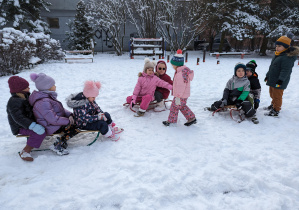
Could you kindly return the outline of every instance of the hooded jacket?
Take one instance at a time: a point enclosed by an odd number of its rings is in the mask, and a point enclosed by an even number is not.
[[[174,76],[173,83],[173,90],[172,94],[174,97],[183,98],[188,98],[190,95],[190,84],[193,79],[194,75],[194,71],[190,70],[189,68],[184,65],[184,66],[178,66]]]
[[[172,89],[172,85],[162,80],[154,74],[150,75],[147,74],[143,72],[144,73],[139,73],[139,77],[136,85],[133,92],[133,95],[140,97],[147,95],[151,95],[152,96],[152,100],[154,100],[154,94],[157,87],[159,87],[166,88],[171,90]]]
[[[155,66],[156,73],[158,69],[158,65],[161,63],[163,63],[165,66],[165,73],[163,75],[159,75],[159,78],[167,82],[171,85],[173,85],[173,81],[172,81],[170,76],[166,74],[167,70],[167,66],[165,62],[163,61],[158,61],[156,67]],[[161,92],[163,96],[163,99],[167,99],[170,93],[170,90],[166,89],[167,88],[157,87],[156,90],[157,91]]]
[[[29,98],[29,102],[33,108],[33,112],[37,122],[38,123],[45,127],[47,135],[50,135],[57,131],[61,126],[68,125],[70,121],[69,120],[68,118],[71,114],[72,113],[65,109],[64,108],[61,102],[57,100],[55,94],[51,94],[51,92],[56,93],[52,91],[33,91]]]
[[[298,55],[299,55],[299,47],[290,47],[285,51],[274,57],[271,62],[269,69],[266,75],[267,79],[267,81],[266,85],[280,89],[286,89],[290,80],[290,78],[294,64]],[[280,87],[276,87],[276,84],[278,80],[282,80],[282,84]]]
[[[254,73],[249,77],[248,78],[249,82],[250,80],[250,93],[253,94],[253,99],[260,99],[261,89],[260,83],[258,78],[258,74],[256,72],[252,72]]]
[[[73,112],[74,118],[76,125],[80,128],[85,127],[88,123],[92,123],[98,121],[98,114],[103,112],[95,101],[93,103],[89,102],[87,98],[84,95],[82,91],[81,93],[75,94],[71,94],[67,99],[67,103],[68,107],[73,108]]]

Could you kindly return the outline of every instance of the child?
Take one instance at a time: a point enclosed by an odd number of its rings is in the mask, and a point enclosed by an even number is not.
[[[299,47],[290,47],[291,39],[286,36],[281,36],[276,42],[276,49],[275,56],[272,60],[268,71],[264,80],[269,87],[270,98],[272,98],[271,105],[265,108],[265,109],[270,111],[264,115],[271,116],[278,116],[281,109],[282,103],[283,90],[287,88],[296,58],[299,54]]]
[[[258,109],[260,101],[261,88],[260,83],[258,77],[258,75],[255,70],[257,66],[256,61],[254,60],[250,60],[246,65],[246,75],[248,79],[250,82],[250,94],[254,95],[253,96],[254,103],[254,107],[255,111]]]
[[[94,99],[99,95],[99,90],[101,86],[100,82],[86,81],[84,87],[83,92],[77,93],[79,94],[74,94],[70,95],[67,99],[67,105],[71,108],[73,108],[75,122],[78,128],[85,130],[98,130],[103,135],[113,141],[118,141],[120,137],[117,135],[119,131],[118,129],[112,121],[110,114],[102,111]]]
[[[242,63],[237,63],[235,66],[234,70],[234,74],[232,78],[228,81],[224,90],[222,99],[219,101],[214,102],[211,106],[211,111],[214,111],[221,107],[223,107],[227,105],[236,105],[237,109],[242,109],[244,112],[246,117],[252,117],[255,113],[255,111],[252,106],[251,102],[247,100],[250,90],[250,83],[246,76],[245,77],[246,66]]]
[[[181,50],[177,50],[177,54],[175,54],[171,60],[171,63],[175,71],[174,79],[173,80],[173,89],[172,94],[174,98],[171,105],[170,112],[168,119],[168,121],[163,121],[164,126],[168,126],[172,123],[177,123],[177,117],[180,110],[187,120],[187,122],[183,125],[188,126],[189,126],[196,123],[197,122],[194,114],[186,104],[187,100],[190,95],[190,84],[193,79],[194,75],[194,72],[184,65],[184,58]]]
[[[172,85],[160,79],[154,74],[155,62],[151,61],[147,58],[146,57],[143,72],[138,74],[138,78],[139,77],[132,96],[128,96],[126,100],[128,104],[129,102],[131,107],[133,107],[136,102],[140,102],[141,100],[139,111],[137,111],[137,115],[135,116],[143,116],[147,109],[150,103],[150,102],[154,100],[154,95],[156,88],[156,87],[160,87],[169,89],[171,90],[172,89]]]
[[[156,111],[164,111],[165,109],[165,105],[163,99],[167,99],[170,93],[170,91],[169,90],[165,88],[157,87],[154,96],[155,94],[155,99],[157,102],[157,106],[153,109]],[[170,76],[166,74],[167,68],[167,67],[166,63],[162,60],[158,61],[155,69],[157,76],[161,79],[167,82],[171,85],[173,85],[173,81],[171,80]]]
[[[19,154],[22,159],[26,161],[34,161],[30,153],[33,148],[39,148],[42,142],[46,135],[44,127],[36,123],[33,112],[28,100],[30,94],[30,90],[28,81],[20,77],[16,76],[13,76],[9,78],[8,82],[10,90],[11,96],[7,104],[7,109],[8,119],[13,135],[21,134],[24,135],[28,135],[27,143],[23,150]]]
[[[65,109],[64,108],[61,102],[57,100],[57,96],[55,82],[53,78],[43,73],[37,74],[33,73],[29,75],[31,79],[35,84],[38,91],[33,91],[29,98],[29,102],[33,107],[33,111],[37,122],[45,127],[47,135],[50,135],[56,132],[57,133],[63,132],[64,133],[60,138],[59,136],[54,144],[50,149],[57,153],[59,155],[66,155],[70,153],[66,150],[67,146],[67,140],[78,134],[78,131],[73,124],[74,124],[74,120],[72,116],[72,113]]]

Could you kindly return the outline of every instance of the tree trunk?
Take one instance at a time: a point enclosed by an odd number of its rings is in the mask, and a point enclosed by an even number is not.
[[[265,34],[263,40],[260,50],[259,55],[262,56],[266,56],[267,54],[266,53],[268,41],[268,39]]]
[[[225,35],[225,32],[222,32],[221,37],[219,48],[218,52],[221,53],[223,52],[223,47]]]

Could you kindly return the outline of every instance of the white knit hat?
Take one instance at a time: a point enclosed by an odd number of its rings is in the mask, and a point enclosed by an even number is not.
[[[152,68],[155,69],[156,63],[155,61],[150,61],[150,59],[149,58],[145,58],[144,63],[145,61],[143,72],[147,73],[146,72],[146,71],[148,68]]]

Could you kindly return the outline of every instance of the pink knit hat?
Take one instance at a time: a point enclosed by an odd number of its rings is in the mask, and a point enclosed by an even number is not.
[[[99,90],[101,87],[101,83],[98,81],[94,82],[96,81],[86,81],[84,85],[83,94],[84,96],[88,98],[89,97],[97,97],[99,94]]]

